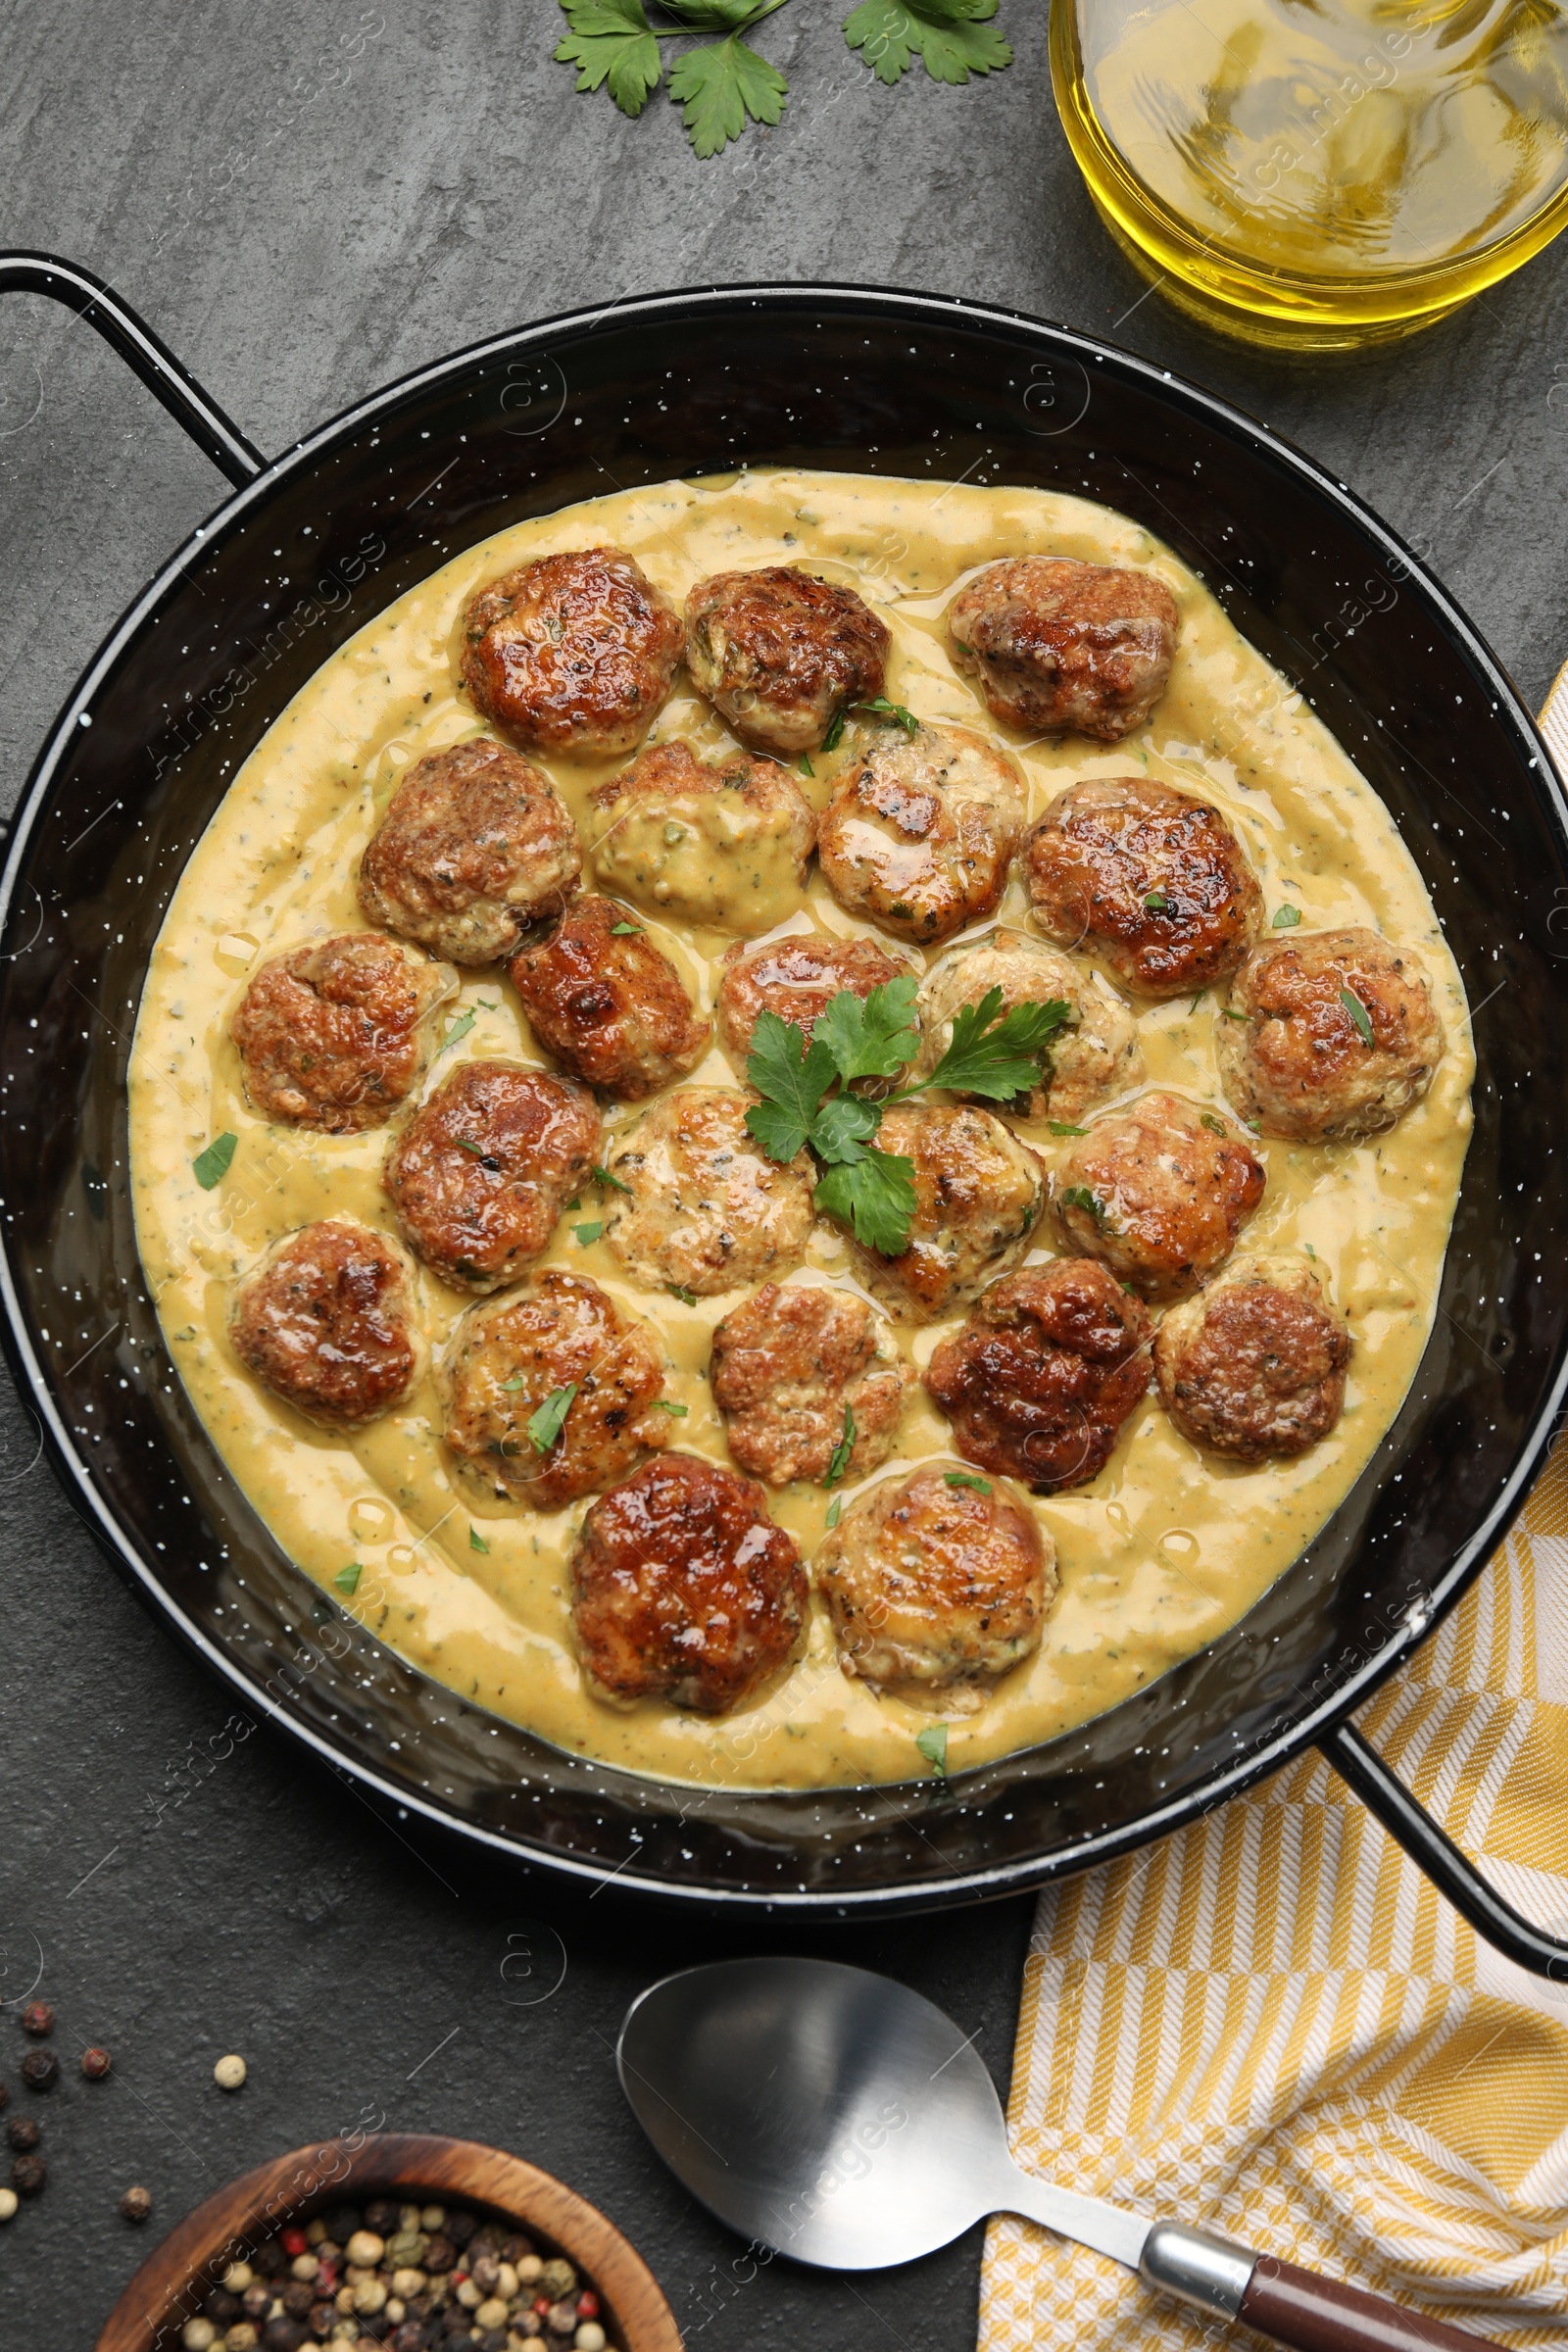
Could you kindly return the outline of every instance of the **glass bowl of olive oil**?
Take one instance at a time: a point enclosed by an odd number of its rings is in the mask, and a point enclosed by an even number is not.
[[[1343,350],[1406,334],[1454,310],[1535,255],[1568,220],[1568,9],[1551,0],[1053,0],[1051,45],[1055,96],[1070,145],[1102,216],[1135,264],[1175,304],[1211,325],[1258,344]]]

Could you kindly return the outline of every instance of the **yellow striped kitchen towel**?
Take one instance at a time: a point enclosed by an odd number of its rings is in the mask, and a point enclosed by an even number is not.
[[[1314,1752],[1187,1831],[1041,1895],[1026,1969],[1008,2117],[1019,2161],[1067,2186],[1184,2220],[1399,2299],[1512,2346],[1568,2346],[1568,1988],[1532,1979],[1478,1940]],[[1447,1620],[1356,1720],[1504,1896],[1558,1934],[1568,1935],[1568,1442],[1551,1458],[1507,1543]],[[980,2352],[1088,2352],[1213,2344],[1213,2328],[1110,2262],[1008,2217],[988,2233],[981,2301]]]

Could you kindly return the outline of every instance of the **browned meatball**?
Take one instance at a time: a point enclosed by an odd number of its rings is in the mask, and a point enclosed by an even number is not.
[[[231,1031],[242,1061],[246,1097],[254,1107],[270,1119],[343,1135],[381,1125],[413,1089],[430,1050],[428,1015],[459,987],[452,967],[412,957],[395,942],[375,933],[360,933],[308,944],[268,960],[252,979],[232,1018]]]
[[[804,1149],[786,1165],[771,1161],[744,1123],[752,1098],[724,1088],[691,1087],[676,1090],[651,1107],[617,1137],[607,1166],[616,1186],[606,1211],[604,1240],[638,1285],[711,1296],[791,1268],[804,1252],[813,1225],[814,1164]]]
[[[692,1068],[707,1050],[710,1025],[698,1014],[674,966],[617,906],[596,897],[575,900],[547,941],[520,949],[508,968],[539,1045],[587,1085],[628,1101],[643,1099]]]
[[[588,758],[612,757],[632,751],[664,701],[684,648],[681,618],[629,554],[612,546],[542,556],[487,585],[473,596],[465,612],[462,676],[480,711],[533,751]]]
[[[1023,827],[1027,808],[1018,771],[1009,757],[966,729],[923,726],[912,737],[899,726],[878,727],[863,755],[849,764],[817,828],[821,873],[840,905],[922,945],[937,943],[995,911]]]
[[[311,1224],[280,1239],[234,1288],[229,1319],[230,1340],[240,1360],[275,1396],[317,1425],[329,1430],[355,1429],[404,1400],[423,1374],[426,1348],[413,1318],[413,1268],[399,1244],[351,1220],[336,1218]]]
[[[775,1485],[803,1479],[821,1482],[836,1464],[835,1482],[864,1475],[887,1457],[895,1442],[905,1395],[914,1379],[882,1320],[864,1300],[849,1294],[814,1285],[769,1284],[727,1314],[713,1332],[710,1379],[713,1398],[724,1418],[729,1448],[743,1468]]]
[[[1025,1505],[987,1482],[929,1466],[879,1484],[850,1507],[814,1556],[816,1582],[828,1600],[843,1673],[918,1704],[933,1704],[950,1716],[973,1712],[983,1704],[995,1680],[1036,1650],[1056,1581],[1054,1544]]]
[[[956,667],[976,681],[994,717],[1029,733],[1053,733],[1070,729],[1109,743],[1118,741],[1148,718],[1169,681],[1180,618],[1171,590],[1152,573],[1060,559],[1029,557],[992,563],[960,591],[948,611],[950,648]]]
[[[1093,1480],[1110,1456],[1122,1425],[1149,1390],[1151,1325],[1146,1308],[1092,1258],[1067,1258],[1003,1278],[985,1290],[960,1330],[940,1342],[924,1377],[926,1389],[953,1422],[958,1449],[968,1460],[1045,1492]]]
[[[1347,928],[1266,942],[1250,955],[1233,983],[1229,1007],[1216,1024],[1218,1058],[1227,1093],[1242,1113],[1270,1135],[1297,1140],[1354,1139],[1390,1128],[1425,1094],[1446,1044],[1421,960],[1366,929]]]
[[[711,765],[697,758],[685,741],[655,745],[592,796],[606,827],[592,849],[595,874],[605,887],[678,921],[753,934],[770,929],[799,906],[816,832],[816,819],[792,773],[773,760],[741,753]]]
[[[906,1250],[892,1258],[855,1244],[856,1264],[866,1286],[900,1321],[926,1322],[941,1318],[971,1298],[988,1277],[1008,1267],[1021,1255],[1046,1200],[1046,1172],[1043,1162],[996,1114],[976,1107],[952,1107],[918,1102],[894,1105],[884,1116],[875,1142],[878,1150],[912,1162],[915,1204]]]
[[[1058,794],[1027,840],[1024,861],[1037,924],[1057,945],[1101,956],[1130,990],[1156,1000],[1200,991],[1235,971],[1258,931],[1262,912],[1261,893],[1229,821],[1206,802],[1147,778],[1091,779]]]
[[[687,659],[693,681],[716,707],[743,744],[789,759],[820,747],[834,719],[854,706],[882,696],[891,638],[884,624],[853,590],[812,577],[792,565],[712,575],[693,588],[686,600]]]
[[[716,1003],[719,1039],[738,1075],[744,1076],[759,1013],[766,1009],[808,1035],[837,994],[850,993],[864,1001],[874,989],[908,974],[908,967],[866,939],[840,941],[815,935],[795,935],[744,950],[738,943],[727,952]]]
[[[1333,1305],[1316,1268],[1306,1259],[1280,1256],[1239,1261],[1198,1297],[1171,1310],[1161,1324],[1153,1348],[1159,1396],[1173,1422],[1196,1446],[1250,1463],[1303,1452],[1334,1429],[1343,1409],[1351,1340],[1344,1319]]]
[[[548,1248],[564,1200],[578,1189],[598,1159],[602,1129],[592,1094],[570,1080],[487,1059],[460,1065],[415,1114],[388,1152],[383,1180],[405,1239],[431,1270],[459,1289],[485,1294],[518,1278],[527,1262]]]
[[[731,1709],[782,1666],[796,1647],[805,1619],[808,1585],[796,1543],[770,1519],[761,1489],[748,1478],[678,1452],[649,1463],[589,1508],[571,1567],[571,1608],[578,1644],[592,1686],[618,1702],[654,1698],[712,1716]]]
[[[592,1280],[548,1268],[525,1287],[469,1308],[458,1325],[441,1367],[445,1442],[455,1456],[498,1494],[547,1512],[611,1484],[649,1451],[669,1443],[672,1419],[658,1407],[666,1370],[662,1343],[651,1324],[623,1313]]]
[[[1053,1178],[1052,1192],[1056,1220],[1067,1249],[1095,1256],[1148,1299],[1166,1302],[1193,1293],[1222,1265],[1264,1194],[1265,1170],[1248,1144],[1211,1109],[1200,1110],[1176,1095],[1153,1090],[1123,1110],[1102,1116],[1068,1150]]]
[[[416,762],[404,776],[362,858],[358,899],[368,919],[463,965],[483,965],[511,955],[527,925],[561,908],[576,888],[582,857],[575,826],[545,776],[514,753],[485,738],[475,738]]]

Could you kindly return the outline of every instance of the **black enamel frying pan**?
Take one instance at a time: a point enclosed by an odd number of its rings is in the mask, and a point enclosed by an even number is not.
[[[41,256],[0,257],[0,287],[51,294],[93,321],[236,487],[144,591],[86,669],[40,757],[13,826],[0,893],[0,1178],[6,1350],[68,1493],[123,1574],[242,1698],[381,1797],[511,1856],[659,1896],[828,1916],[968,1901],[1032,1886],[1157,1838],[1316,1743],[1482,1935],[1529,1969],[1568,1976],[1568,1949],[1516,1915],[1427,1817],[1347,1720],[1464,1592],[1510,1522],[1553,1436],[1566,1381],[1568,1211],[1568,816],[1540,737],[1501,668],[1434,578],[1344,487],[1249,418],[1138,360],[1025,318],[912,294],[800,285],[680,292],[544,322],[463,352],[363,402],[269,466],[125,307],[88,273]],[[225,1476],[170,1366],[137,1264],[126,1167],[126,1055],[145,970],[174,881],[238,765],[300,684],[364,621],[458,550],[512,523],[616,486],[713,471],[748,461],[1069,489],[1129,513],[1172,545],[1349,749],[1393,811],[1425,876],[1476,1007],[1477,1120],[1433,1336],[1398,1422],[1335,1520],[1240,1625],[1144,1692],[1077,1733],[946,1785],[781,1795],[675,1788],[597,1767],[469,1708],[322,1606]]]

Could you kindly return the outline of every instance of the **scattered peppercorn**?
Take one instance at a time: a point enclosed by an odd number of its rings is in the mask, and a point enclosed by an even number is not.
[[[59,2061],[53,2050],[41,2049],[27,2053],[22,2062],[21,2071],[24,2081],[28,2087],[37,2091],[47,2090],[53,2086],[59,2077]]]
[[[88,2081],[99,2081],[108,2076],[112,2068],[111,2054],[103,2047],[93,2046],[83,2052],[80,2062],[81,2073]]]
[[[126,2222],[139,2225],[145,2222],[151,2214],[153,2202],[150,2192],[142,2185],[132,2185],[122,2194],[120,2209]]]
[[[245,2082],[247,2076],[246,2061],[236,2053],[221,2057],[213,2069],[215,2082],[225,2091],[237,2091]]]
[[[8,2187],[0,2187],[0,2223],[8,2222],[13,2219],[18,2209],[19,2201],[15,2191]]]
[[[45,2001],[39,2000],[30,2003],[24,2009],[21,2020],[24,2031],[33,2036],[44,2039],[53,2032],[55,2024],[55,2014],[50,2004]]]
[[[29,2197],[38,2193],[44,2185],[47,2179],[47,2167],[43,2159],[35,2155],[28,2154],[18,2157],[11,2170],[11,2184],[20,2196]]]
[[[39,2143],[41,2135],[39,2126],[31,2117],[19,2116],[7,2126],[7,2135],[10,2145],[19,2152],[31,2152]]]

